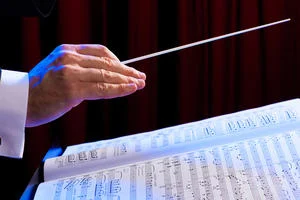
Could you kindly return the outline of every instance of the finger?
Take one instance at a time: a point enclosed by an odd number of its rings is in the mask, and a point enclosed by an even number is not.
[[[110,71],[122,74],[122,75],[129,76],[136,78],[145,80],[146,79],[146,75],[143,73],[133,68],[127,66],[118,61],[114,60],[111,59],[107,57],[103,57],[99,58],[99,57],[85,55],[79,54],[78,55],[80,58],[78,62],[81,67],[89,68],[104,69],[108,71]]]
[[[71,47],[66,45],[65,50],[62,50],[55,56],[53,53],[53,56],[57,65],[68,65],[73,64],[78,65],[84,68],[88,68],[105,69],[105,70],[114,72],[119,73],[126,76],[129,76],[140,79],[146,79],[146,75],[143,73],[133,68],[127,66],[123,64],[118,61],[111,59],[107,57],[97,57],[89,55],[83,55],[71,50],[66,50],[66,49]]]
[[[116,84],[128,84],[133,83],[137,85],[137,89],[141,89],[145,87],[145,80],[141,79],[137,79],[132,77],[122,75],[122,74],[117,73],[109,71],[103,69],[87,68],[81,68],[79,77],[80,81],[87,82],[98,82]]]
[[[82,44],[84,45],[79,45],[75,46],[75,49],[77,53],[81,54],[94,56],[99,57],[107,57],[113,60],[119,61],[119,60],[116,55],[111,52],[108,48],[102,45],[90,44]]]
[[[119,59],[106,47],[102,45],[92,44],[82,44],[78,45],[72,44],[62,44],[55,48],[54,52],[69,51],[80,54],[93,56],[100,57],[107,57],[111,59],[119,61]]]
[[[86,100],[109,99],[126,96],[131,94],[137,91],[137,86],[134,84],[119,84],[99,83],[83,83],[82,82],[81,87],[82,88],[80,93],[81,97],[79,98]]]

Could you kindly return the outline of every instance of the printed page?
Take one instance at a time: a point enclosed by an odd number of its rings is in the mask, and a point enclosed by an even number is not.
[[[81,175],[63,179],[55,180],[43,183],[38,188],[36,194],[35,199],[55,200],[64,199],[101,199],[105,200],[118,199],[126,200],[145,199],[150,200],[155,199],[217,199],[237,199],[241,200],[258,199],[288,199],[295,200],[300,198],[300,130],[254,139],[241,141],[225,145],[213,146],[209,148],[200,149],[193,151],[146,161]]]
[[[104,141],[79,145],[68,147],[63,156],[49,159],[45,162],[44,171],[44,176],[45,180],[50,180],[92,171],[140,161],[152,159],[158,157],[189,151],[198,148],[204,148],[213,144],[217,145],[254,137],[266,135],[300,127],[300,100],[297,99],[239,112],[196,122],[175,126],[145,133],[137,134]]]
[[[86,151],[93,150],[104,146],[108,146],[122,142],[124,139],[136,142],[140,140],[155,138],[163,138],[169,141],[185,142],[189,143],[191,139],[196,140],[203,140],[218,137],[222,137],[225,135],[236,135],[261,128],[267,128],[278,125],[283,127],[284,131],[284,124],[288,124],[298,119],[300,115],[300,99],[293,99],[264,106],[224,115],[203,120],[179,125],[161,129],[153,131],[126,136],[108,140],[103,140],[95,142],[86,143],[69,146],[66,149],[63,155],[71,154]],[[177,133],[181,135],[177,137]],[[176,137],[176,139],[171,138]]]

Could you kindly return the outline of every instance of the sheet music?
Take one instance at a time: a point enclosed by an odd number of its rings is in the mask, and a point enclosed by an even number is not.
[[[39,188],[36,195],[36,199],[104,199],[189,199],[237,199],[241,200],[248,199],[288,199],[295,200],[300,198],[300,146],[300,130],[254,139],[241,141],[224,145],[220,145],[165,157],[127,165],[69,178],[42,183]],[[49,192],[49,186],[51,186],[51,192]]]
[[[188,123],[153,131],[121,137],[114,139],[80,144],[76,145],[68,146],[63,155],[71,154],[95,149],[114,144],[122,143],[124,140],[128,140],[132,142],[136,142],[137,148],[138,148],[140,140],[146,142],[147,139],[157,140],[157,143],[163,143],[160,141],[167,138],[167,142],[185,143],[191,140],[201,140],[213,137],[218,137],[218,136],[238,134],[242,132],[246,134],[247,132],[258,128],[269,127],[277,124],[279,125],[290,122],[294,120],[298,120],[299,116],[300,116],[299,99],[294,99],[261,107],[238,112],[195,122]]]
[[[141,161],[141,159],[153,159],[153,158],[192,150],[196,148],[204,148],[213,144],[221,144],[259,136],[267,135],[273,131],[277,132],[285,130],[285,125],[291,128],[296,127],[300,127],[300,109],[297,103],[300,99],[295,100],[240,112],[213,118],[201,121],[158,130],[146,133],[127,136],[105,141],[72,146],[67,149],[63,156],[48,160],[45,164],[45,180],[49,180],[62,177],[116,166],[122,164]]]

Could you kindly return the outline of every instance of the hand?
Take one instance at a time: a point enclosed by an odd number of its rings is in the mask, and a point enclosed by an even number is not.
[[[140,72],[121,63],[113,53],[105,47],[100,45],[90,45],[63,45],[59,46],[49,55],[29,72],[29,94],[26,127],[36,126],[50,122],[58,118],[85,100],[107,99],[125,96],[131,94],[140,89],[144,88],[146,78],[145,74]]]

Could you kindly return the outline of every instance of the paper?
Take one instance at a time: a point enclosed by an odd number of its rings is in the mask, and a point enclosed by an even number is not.
[[[299,187],[300,179],[299,157],[300,131],[294,131],[292,132],[279,134],[268,137],[242,141],[225,145],[221,145],[170,156],[98,171],[92,173],[69,178],[42,183],[39,188],[35,199],[123,199],[204,199],[237,199],[241,200],[246,199],[300,199],[300,191]]]
[[[254,137],[267,135],[273,132],[277,133],[284,130],[285,127],[300,127],[300,107],[295,104],[299,103],[299,99],[295,100],[263,107],[254,110],[252,109],[201,121],[153,131],[146,133],[133,135],[105,141],[74,146],[67,148],[63,156],[49,159],[45,162],[44,171],[45,180],[49,180],[112,167],[122,164],[126,164],[154,158],[188,151],[199,148],[204,148],[209,146],[232,142]]]

